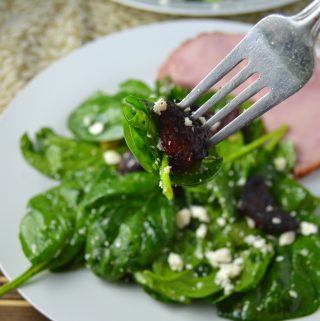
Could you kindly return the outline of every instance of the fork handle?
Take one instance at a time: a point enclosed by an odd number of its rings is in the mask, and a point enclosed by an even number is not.
[[[320,0],[315,0],[299,13],[297,15],[293,16],[293,19],[300,21],[303,26],[307,28],[314,40],[316,39],[320,31]]]

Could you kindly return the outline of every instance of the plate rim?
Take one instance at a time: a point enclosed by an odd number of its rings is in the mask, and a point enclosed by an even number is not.
[[[150,12],[171,15],[179,15],[189,17],[210,17],[208,16],[217,17],[223,17],[254,13],[257,12],[265,11],[281,7],[298,2],[300,0],[274,0],[266,1],[261,4],[256,4],[248,9],[244,7],[242,8],[237,7],[235,8],[224,8],[220,6],[216,8],[214,2],[211,6],[211,10],[203,9],[189,9],[177,7],[173,7],[169,5],[161,5],[154,3],[147,3],[142,0],[111,0],[116,3],[127,6],[137,9]]]

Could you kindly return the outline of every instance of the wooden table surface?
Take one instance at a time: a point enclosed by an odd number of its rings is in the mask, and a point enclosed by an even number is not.
[[[48,319],[41,314],[36,310],[26,301],[21,297],[17,291],[12,291],[0,298],[0,320],[3,321],[48,321]],[[0,286],[6,282],[6,279],[0,271]]]

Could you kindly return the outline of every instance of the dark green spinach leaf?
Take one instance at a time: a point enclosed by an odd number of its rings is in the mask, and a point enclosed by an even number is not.
[[[62,137],[56,134],[50,128],[43,128],[36,133],[36,134],[34,143],[26,134],[22,136],[20,143],[20,147],[25,160],[33,167],[45,175],[55,179],[64,179],[69,177],[77,178],[80,183],[82,177],[86,183],[93,175],[106,167],[102,156],[103,150],[98,146],[88,143],[68,138]]]

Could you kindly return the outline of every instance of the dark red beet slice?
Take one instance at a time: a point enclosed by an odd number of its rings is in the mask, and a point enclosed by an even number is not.
[[[167,109],[161,112],[160,116],[155,113],[155,117],[158,119],[161,144],[162,148],[166,155],[168,155],[170,159],[170,165],[173,166],[173,170],[178,171],[184,170],[193,165],[195,162],[204,158],[208,155],[208,149],[207,145],[208,135],[207,131],[203,129],[202,124],[199,120],[192,121],[192,127],[185,124],[190,124],[188,120],[191,120],[191,112],[185,112],[174,103],[172,102],[167,102]]]
[[[297,230],[299,226],[298,220],[281,210],[275,202],[266,185],[263,178],[259,174],[251,177],[242,189],[240,201],[240,210],[247,216],[254,220],[256,227],[270,234],[276,234],[292,230]]]

